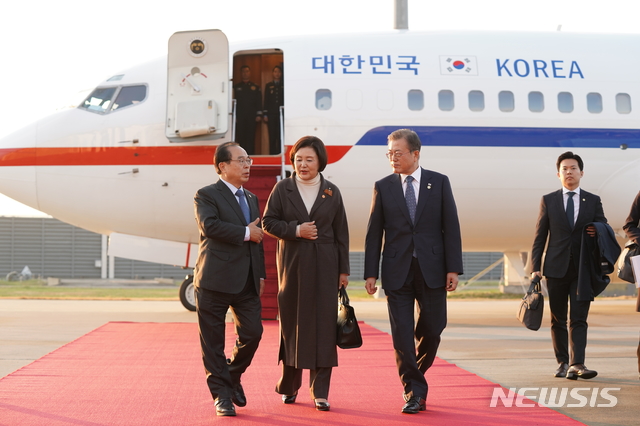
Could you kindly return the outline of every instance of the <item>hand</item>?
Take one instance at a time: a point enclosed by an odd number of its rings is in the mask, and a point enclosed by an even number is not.
[[[259,218],[256,218],[256,220],[250,223],[248,226],[250,233],[250,241],[257,242],[255,243],[259,243],[263,240],[264,233],[262,229],[259,224],[260,220]]]
[[[265,287],[265,281],[262,277],[259,281],[259,287],[260,285],[259,293],[259,297],[261,297],[263,295]]]
[[[372,277],[368,277],[370,278],[367,278],[365,284],[365,288],[368,294],[372,295],[378,290],[375,284],[376,284],[376,278]]]
[[[315,225],[315,221],[311,221],[313,222],[306,222],[301,224],[300,227],[300,237],[303,238],[313,240],[317,239],[317,229]]]
[[[596,229],[595,227],[591,225],[586,228],[587,234],[592,237],[595,237],[596,235]]]
[[[532,272],[531,277],[531,279],[534,279],[536,276],[542,278],[541,272],[539,271],[535,271],[537,272]]]
[[[339,288],[346,288],[348,285],[348,275],[346,274],[340,274],[339,284]]]
[[[446,288],[447,291],[452,291],[456,290],[458,283],[458,273],[456,272],[449,272],[451,273],[447,273],[447,277]]]
[[[263,116],[263,120],[264,122],[268,122],[268,117],[267,116]]]
[[[256,120],[254,121],[259,122],[261,121],[261,116],[256,116]]]

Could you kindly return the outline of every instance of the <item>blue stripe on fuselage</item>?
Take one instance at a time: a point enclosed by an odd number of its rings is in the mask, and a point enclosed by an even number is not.
[[[559,147],[574,148],[620,148],[623,143],[629,148],[640,148],[640,129],[598,129],[576,128],[526,128],[486,127],[442,127],[416,126],[412,127],[382,126],[368,131],[356,144],[361,146],[370,145],[387,145],[387,136],[394,131],[403,128],[408,128],[416,132],[419,136],[423,146],[445,146],[492,147],[527,147],[550,148]]]

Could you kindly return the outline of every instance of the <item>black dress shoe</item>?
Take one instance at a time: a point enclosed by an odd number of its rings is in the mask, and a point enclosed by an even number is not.
[[[235,407],[231,399],[224,398],[217,398],[215,401],[216,412],[217,416],[236,416]]]
[[[242,407],[246,406],[247,402],[245,394],[242,386],[240,382],[233,386],[232,393],[232,398],[231,398],[234,404],[240,407]]]
[[[402,407],[402,413],[412,414],[416,414],[420,411],[426,411],[426,403],[425,399],[415,396],[413,396],[407,400],[406,404]]]
[[[297,393],[293,395],[282,395],[282,400],[284,404],[291,404],[295,403],[297,397]]]
[[[327,402],[314,400],[316,410],[321,411],[330,411],[330,404]]]
[[[556,377],[566,377],[567,375],[567,371],[569,367],[568,363],[562,362],[557,369],[554,375]]]
[[[593,378],[597,376],[597,371],[587,369],[584,364],[575,364],[570,367],[567,371],[566,378],[572,380],[577,380],[578,378],[583,379],[589,379]]]

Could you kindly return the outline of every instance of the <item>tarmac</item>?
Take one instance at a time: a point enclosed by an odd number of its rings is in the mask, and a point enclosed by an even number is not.
[[[640,385],[636,352],[640,327],[640,314],[635,312],[635,299],[597,299],[592,305],[589,317],[589,336],[586,365],[600,372],[595,379],[575,381],[552,377],[557,365],[554,358],[549,329],[548,305],[542,327],[539,331],[526,330],[515,317],[519,300],[452,300],[448,302],[448,326],[443,334],[438,356],[484,378],[521,393],[523,388],[531,388],[524,393],[533,400],[546,387],[551,393],[554,388],[568,388],[569,395],[565,404],[554,409],[589,426],[612,425],[638,425]],[[5,376],[110,321],[157,322],[196,322],[196,314],[185,310],[178,301],[105,301],[0,299],[0,378]],[[390,330],[385,300],[352,301],[358,319],[388,333]],[[389,395],[398,397],[401,406],[401,386],[399,380],[397,389],[390,390]],[[614,396],[615,404],[602,396],[602,388],[609,388],[608,395]],[[395,362],[387,358],[379,360],[381,365]],[[518,410],[515,403],[511,409]]]

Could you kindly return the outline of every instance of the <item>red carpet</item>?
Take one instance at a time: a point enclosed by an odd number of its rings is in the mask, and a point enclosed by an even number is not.
[[[307,393],[308,373],[296,405],[284,405],[274,390],[280,369],[277,362],[278,323],[268,320],[260,348],[252,365],[242,379],[249,405],[237,409],[238,416],[234,418],[216,417],[213,402],[206,386],[200,354],[197,325],[190,323],[109,323],[0,380],[0,426],[55,425],[205,425],[216,424],[318,425],[380,425],[421,424],[444,425],[575,425],[582,424],[548,408],[534,407],[488,407],[495,384],[439,359],[427,374],[430,385],[427,411],[414,415],[400,414],[402,389],[396,371],[390,336],[362,323],[364,343],[361,349],[339,350],[340,367],[334,369],[330,396],[331,412],[316,412]],[[229,324],[227,348],[231,347],[234,337]]]

